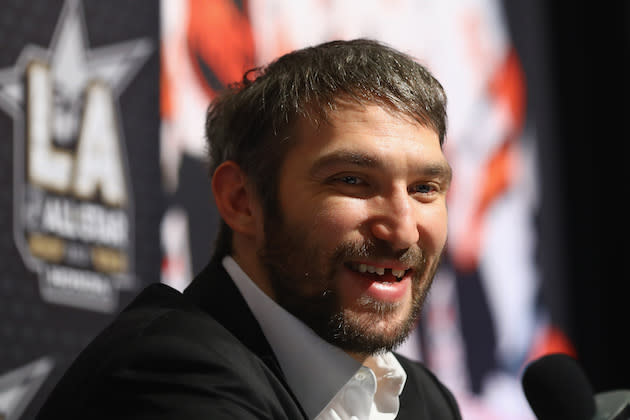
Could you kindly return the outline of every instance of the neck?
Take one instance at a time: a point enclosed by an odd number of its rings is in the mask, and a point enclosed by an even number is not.
[[[368,359],[369,355],[361,353],[355,353],[346,351],[347,354],[351,357],[357,361],[361,364],[365,364],[366,359]]]
[[[235,236],[233,250],[231,256],[254,283],[268,296],[273,300],[277,302],[276,297],[265,269],[261,263],[256,251],[255,248],[248,243],[244,244],[239,244],[237,239]]]

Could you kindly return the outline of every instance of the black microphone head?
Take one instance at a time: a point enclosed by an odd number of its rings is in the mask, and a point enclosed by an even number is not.
[[[522,380],[522,384],[525,395],[538,420],[592,420],[596,409],[593,388],[575,359],[565,354],[559,353],[553,353],[542,357],[532,362],[526,367]]]

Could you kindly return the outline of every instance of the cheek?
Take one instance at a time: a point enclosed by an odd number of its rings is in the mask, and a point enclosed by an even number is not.
[[[332,234],[338,238],[353,230],[357,230],[367,216],[366,206],[359,200],[328,199],[324,201],[315,211],[313,215],[313,229],[317,232],[326,232]]]
[[[419,217],[420,223],[419,221],[421,240],[420,242],[425,244],[425,246],[429,246],[436,252],[440,252],[446,244],[448,227],[447,220],[447,211],[445,206],[436,206],[423,209]]]

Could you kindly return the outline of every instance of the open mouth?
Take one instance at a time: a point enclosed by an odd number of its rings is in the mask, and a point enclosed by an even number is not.
[[[362,263],[358,263],[350,262],[345,265],[351,270],[362,274],[366,274],[373,277],[374,281],[385,282],[392,282],[392,280],[399,283],[412,269],[399,269],[383,267],[377,267]]]

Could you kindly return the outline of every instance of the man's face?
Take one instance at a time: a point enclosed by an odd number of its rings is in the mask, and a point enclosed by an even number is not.
[[[406,117],[396,116],[375,105],[362,107],[349,105],[340,108],[331,116],[330,123],[316,129],[305,122],[296,128],[297,144],[289,151],[279,172],[278,214],[266,214],[264,246],[259,252],[277,302],[312,328],[323,338],[349,352],[365,355],[393,348],[405,339],[412,327],[435,273],[447,236],[446,194],[450,181],[451,173],[440,146],[437,134]]]

